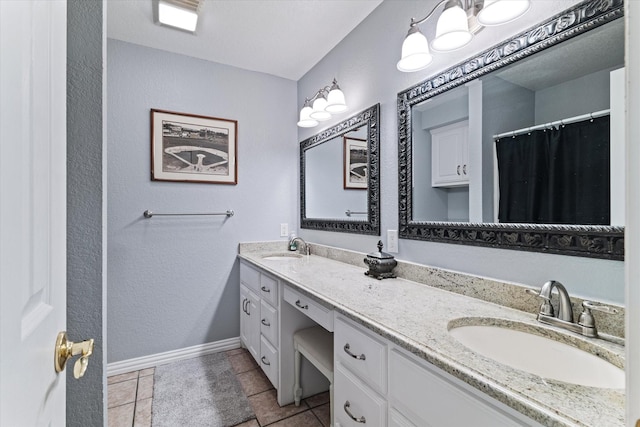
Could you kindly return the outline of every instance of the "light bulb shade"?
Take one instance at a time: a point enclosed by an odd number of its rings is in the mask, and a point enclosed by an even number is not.
[[[318,121],[315,120],[310,117],[311,112],[313,111],[311,107],[309,105],[305,105],[301,110],[300,112],[300,116],[299,120],[297,124],[300,127],[313,127],[318,125]]]
[[[397,64],[397,70],[404,72],[411,72],[420,70],[426,68],[432,61],[432,56],[429,49],[429,44],[425,36],[418,30],[416,26],[412,26],[402,45],[402,55],[400,60]]]
[[[484,26],[494,26],[503,24],[514,20],[518,18],[528,11],[530,7],[530,0],[485,0],[483,7],[478,14],[477,19],[480,24]]]
[[[347,107],[344,94],[338,86],[334,84],[331,89],[327,97],[327,103],[324,111],[331,113],[339,113],[345,111]]]
[[[469,30],[467,14],[461,7],[459,2],[449,2],[437,21],[436,31],[436,35],[431,44],[432,48],[437,51],[449,51],[461,48],[470,42],[472,38],[472,34]]]
[[[325,110],[327,105],[327,101],[323,96],[319,96],[313,103],[313,110],[310,114],[310,118],[319,121],[323,121],[327,120],[331,118],[331,113]]]

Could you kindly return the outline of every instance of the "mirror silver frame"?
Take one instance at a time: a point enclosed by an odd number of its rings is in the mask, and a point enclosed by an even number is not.
[[[624,17],[624,0],[596,0],[582,2],[547,20],[451,68],[399,93],[397,102],[399,166],[399,238],[489,247],[618,260],[624,260],[624,227],[612,226],[557,225],[438,222],[412,221],[412,121],[411,111],[412,107],[432,97],[503,67],[611,21]]]
[[[380,103],[369,108],[346,119],[340,123],[317,134],[305,140],[300,143],[300,220],[301,228],[327,231],[344,232],[372,235],[380,235],[380,162],[379,158],[380,142],[379,120],[380,112]],[[367,125],[367,145],[369,154],[368,165],[368,171],[367,220],[342,220],[315,218],[306,218],[305,159],[305,154],[308,149],[345,134],[364,125]]]

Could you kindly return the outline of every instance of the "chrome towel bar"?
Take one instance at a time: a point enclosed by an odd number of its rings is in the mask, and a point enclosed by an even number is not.
[[[154,216],[215,216],[224,215],[231,218],[234,214],[234,210],[227,210],[226,212],[212,213],[155,213],[150,210],[146,210],[143,214],[145,218],[151,218]]]

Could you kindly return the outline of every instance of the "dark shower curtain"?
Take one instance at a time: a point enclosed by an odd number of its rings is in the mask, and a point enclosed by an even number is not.
[[[500,139],[496,141],[500,193],[498,218],[500,222],[515,223],[577,224],[610,225],[610,175],[609,116],[565,125],[556,129],[538,130],[525,134]]]

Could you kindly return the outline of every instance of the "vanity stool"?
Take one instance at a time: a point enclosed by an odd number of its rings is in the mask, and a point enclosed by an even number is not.
[[[329,381],[331,424],[333,426],[333,334],[320,326],[315,326],[295,332],[293,339],[294,341],[294,367],[295,373],[294,396],[295,405],[299,407],[302,394],[302,389],[300,385],[300,364],[302,355],[322,373]]]

